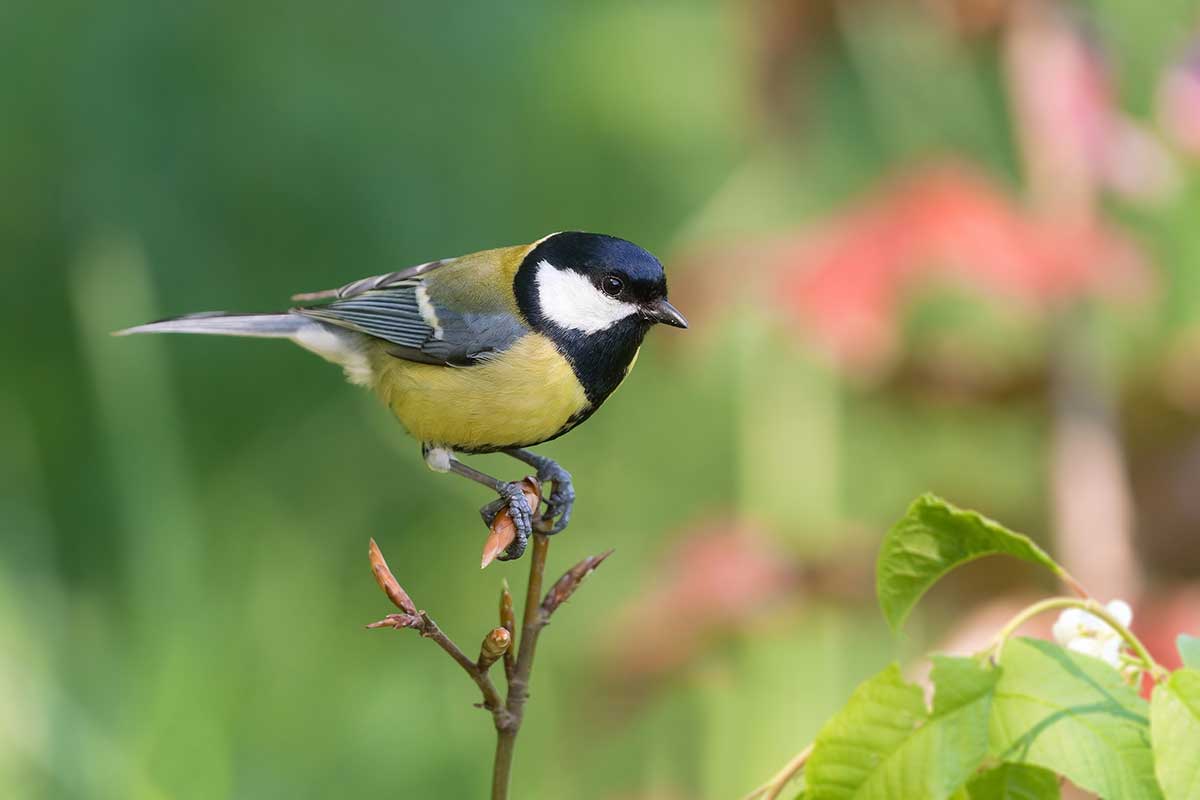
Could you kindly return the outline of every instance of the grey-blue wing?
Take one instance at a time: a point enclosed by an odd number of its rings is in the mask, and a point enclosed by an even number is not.
[[[451,366],[468,366],[508,348],[529,330],[522,321],[507,310],[493,313],[459,311],[433,301],[419,276],[393,274],[388,280],[369,279],[351,284],[340,291],[358,288],[357,292],[348,293],[326,305],[297,308],[295,312],[380,339],[391,344],[387,351],[398,358],[417,362]],[[383,285],[388,288],[359,288]]]
[[[292,295],[292,300],[309,302],[313,301],[341,299],[362,294],[369,291],[389,288],[419,282],[426,275],[444,266],[454,263],[457,259],[442,259],[416,265],[397,271],[360,279],[347,284],[338,288]]]

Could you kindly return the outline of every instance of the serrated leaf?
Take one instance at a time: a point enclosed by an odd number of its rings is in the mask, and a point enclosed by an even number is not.
[[[1191,669],[1200,669],[1200,637],[1191,636],[1186,634],[1180,634],[1176,639],[1177,648],[1184,666]]]
[[[1200,671],[1193,669],[1181,669],[1172,674],[1166,682],[1155,686],[1151,701],[1151,732],[1157,777],[1167,800],[1193,800],[1200,797]]]
[[[1123,682],[1119,673],[1103,661],[1068,651],[1049,642],[1031,639],[1013,639],[1006,644],[1000,661],[1003,671],[994,695],[989,732],[992,754],[1002,761],[1037,765],[1062,774],[1078,786],[1104,797],[1128,800],[1152,800],[1163,797],[1155,778],[1149,733],[1148,704]]]
[[[806,772],[807,800],[885,800],[899,797],[944,800],[962,786],[987,753],[986,723],[998,670],[985,668],[971,659],[936,658],[932,677],[936,688],[934,714],[925,709],[922,689],[904,681],[894,664],[860,686],[840,712],[819,732]]]
[[[1059,576],[1064,571],[1050,556],[1027,537],[1013,532],[973,511],[962,510],[931,494],[926,494],[914,501],[905,516],[891,528],[884,540],[877,564],[876,587],[879,603],[892,630],[898,630],[920,597],[940,578],[955,567],[988,555],[1006,554],[1046,567]]]
[[[966,788],[965,800],[1058,800],[1061,796],[1058,776],[1050,770],[1026,764],[1002,764],[971,779]]]

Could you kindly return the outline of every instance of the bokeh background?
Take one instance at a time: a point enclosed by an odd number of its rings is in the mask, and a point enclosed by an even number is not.
[[[481,797],[487,789],[493,734],[472,687],[432,646],[406,633],[362,629],[390,609],[367,573],[366,540],[375,536],[411,595],[467,648],[492,626],[500,578],[523,587],[525,563],[479,569],[478,487],[427,472],[415,447],[372,396],[342,383],[336,369],[285,343],[178,337],[111,339],[109,330],[194,309],[280,309],[290,294],[572,227],[623,235],[662,255],[690,331],[654,331],[632,378],[586,426],[543,449],[572,469],[581,495],[570,531],[553,543],[551,572],[609,546],[617,552],[561,612],[543,639],[514,778],[518,798],[736,798],[775,771],[870,672],[933,646],[966,646],[1023,599],[1055,589],[1029,570],[986,560],[937,590],[903,641],[885,632],[872,599],[873,554],[884,530],[925,489],[998,518],[1049,546],[1099,596],[1133,600],[1136,628],[1170,664],[1172,635],[1200,622],[1200,51],[1195,4],[1183,1],[781,0],[459,3],[0,3],[0,309],[0,797],[23,798]],[[518,465],[490,456],[475,463],[517,478]]]

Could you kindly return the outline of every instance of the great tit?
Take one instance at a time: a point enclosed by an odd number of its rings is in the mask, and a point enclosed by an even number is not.
[[[282,313],[252,314],[213,312],[186,315],[125,329],[116,333],[192,333],[289,339],[343,368],[349,381],[372,388],[421,445],[426,464],[435,471],[455,473],[494,489],[501,496],[480,510],[486,525],[502,507],[509,510],[518,533],[502,559],[519,558],[532,531],[534,518],[518,482],[504,482],[465,465],[454,454],[504,452],[535,468],[539,481],[553,484],[541,530],[556,534],[569,524],[574,497],[570,475],[552,460],[524,449],[563,435],[587,419],[623,381],[635,363],[644,336],[656,322],[686,329],[686,318],[668,302],[665,275],[659,259],[635,244],[612,236],[572,231],[551,234],[533,243],[429,262],[391,273],[362,279],[336,289],[292,296],[303,304]]]

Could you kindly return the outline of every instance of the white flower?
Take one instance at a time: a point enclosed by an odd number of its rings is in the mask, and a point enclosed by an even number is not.
[[[1058,643],[1070,650],[1104,660],[1115,668],[1121,668],[1121,652],[1123,641],[1120,634],[1097,616],[1079,608],[1071,608],[1063,611],[1053,626],[1053,636]],[[1132,618],[1132,611],[1129,605],[1121,600],[1114,600],[1105,606],[1106,611],[1123,626],[1128,628]]]

